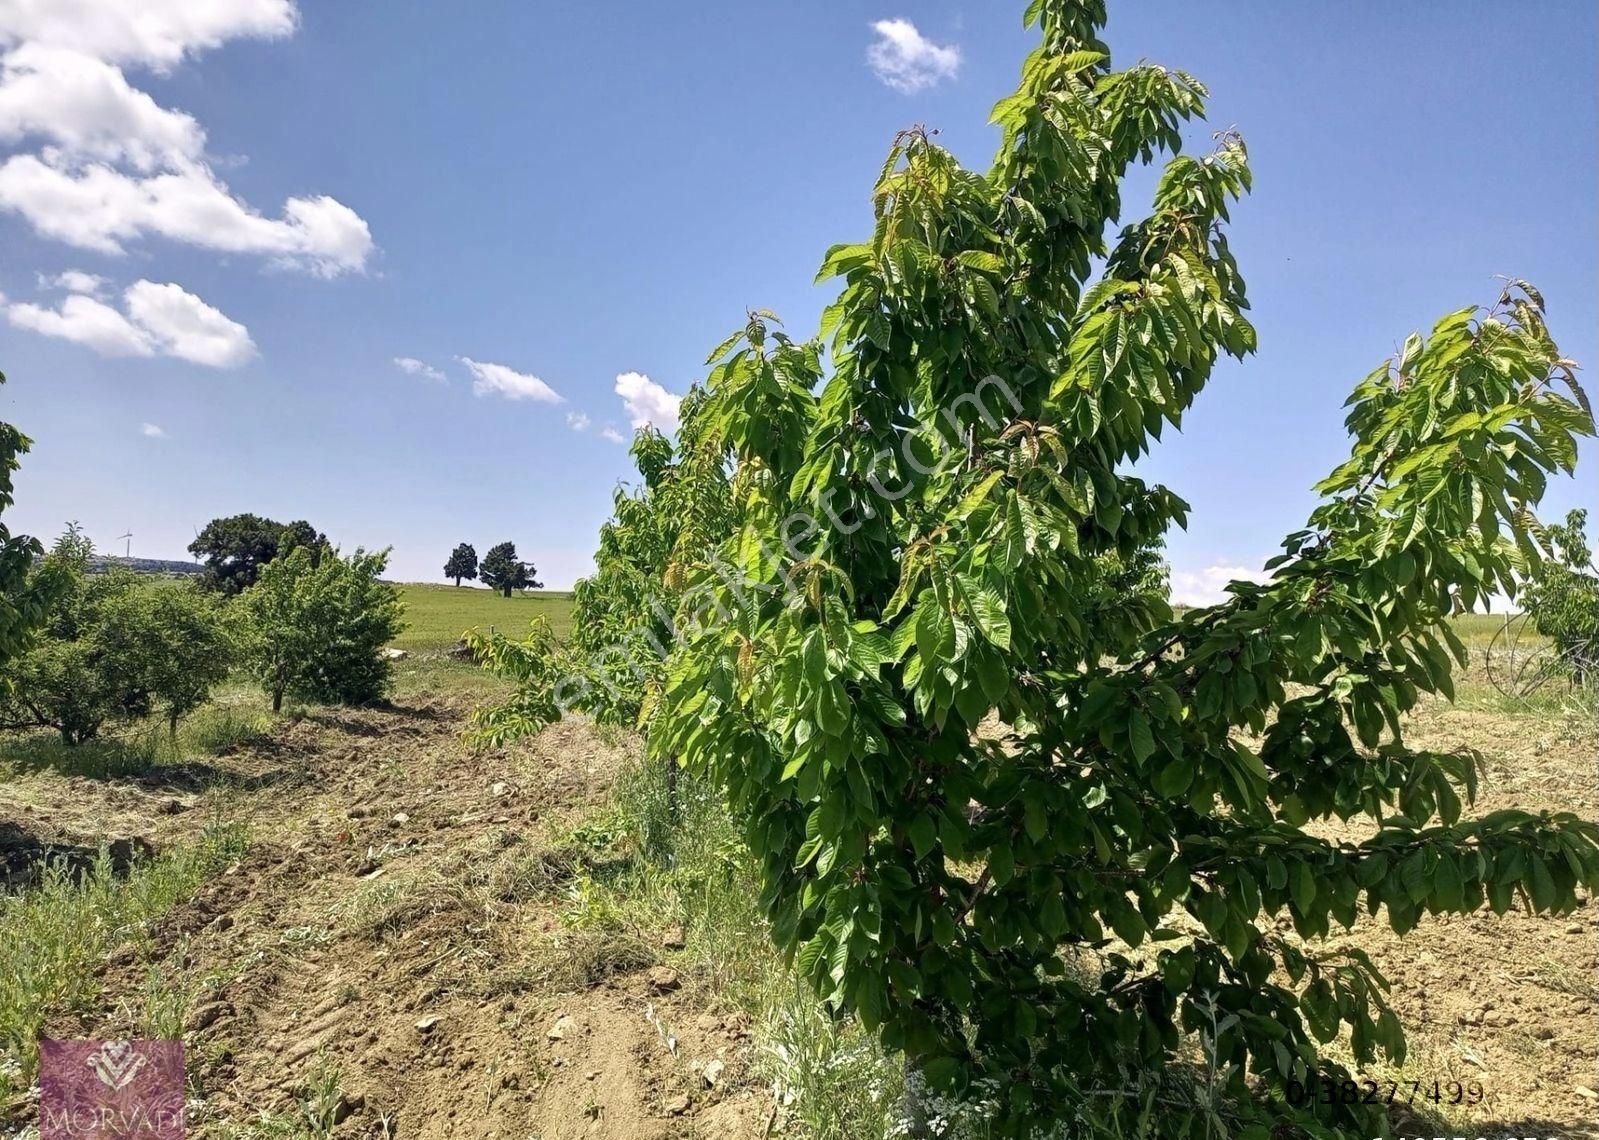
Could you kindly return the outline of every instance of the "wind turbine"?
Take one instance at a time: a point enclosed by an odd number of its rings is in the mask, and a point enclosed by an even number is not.
[[[120,536],[116,536],[115,540],[126,540],[125,547],[125,558],[131,557],[131,543],[132,531]]]

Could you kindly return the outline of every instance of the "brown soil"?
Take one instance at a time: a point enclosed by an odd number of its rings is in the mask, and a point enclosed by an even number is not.
[[[220,787],[227,812],[251,824],[251,854],[157,923],[153,954],[119,950],[107,960],[102,1011],[50,1025],[51,1037],[118,1037],[136,1032],[130,1011],[152,960],[163,960],[199,983],[187,1016],[191,1076],[205,1105],[196,1134],[217,1136],[266,1112],[301,1118],[318,1066],[340,1069],[339,1137],[760,1137],[770,1095],[750,1087],[748,1019],[708,1013],[704,988],[688,969],[675,969],[657,931],[595,946],[560,925],[550,888],[568,871],[549,837],[603,798],[627,751],[602,745],[583,724],[556,725],[530,744],[479,754],[460,742],[467,702],[441,696],[409,709],[333,711],[286,725],[268,743],[218,760]],[[40,777],[12,787],[0,811],[58,842],[112,832],[145,836],[159,847],[200,829],[207,812],[161,806],[172,796],[108,782]]]
[[[773,1133],[773,1097],[752,1075],[754,1044],[747,1018],[720,1008],[709,986],[652,930],[602,936],[564,926],[559,913],[572,859],[554,840],[603,798],[633,744],[608,745],[583,723],[558,724],[531,742],[482,754],[460,742],[468,698],[439,694],[390,710],[331,711],[286,724],[268,740],[162,781],[92,781],[39,774],[0,789],[0,825],[62,843],[110,834],[143,837],[158,848],[199,832],[214,805],[251,825],[250,855],[156,925],[154,958],[181,968],[195,987],[186,1020],[203,1137],[272,1113],[300,1116],[319,1067],[339,1067],[338,1136],[437,1138],[700,1137],[743,1140]],[[1480,1107],[1443,1112],[1451,1123],[1519,1136],[1599,1136],[1599,909],[1590,904],[1564,919],[1474,916],[1432,919],[1402,942],[1373,920],[1352,933],[1394,983],[1392,1001],[1413,1033],[1405,1081],[1479,1081],[1486,1093]],[[1416,744],[1476,746],[1489,757],[1479,812],[1513,804],[1599,816],[1593,735],[1535,721],[1433,706],[1418,716]],[[150,964],[125,949],[107,959],[103,1010],[51,1026],[52,1036],[126,1036]]]

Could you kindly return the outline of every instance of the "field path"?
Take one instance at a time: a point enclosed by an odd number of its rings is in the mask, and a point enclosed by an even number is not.
[[[702,988],[668,964],[661,931],[600,940],[563,927],[558,908],[575,867],[553,839],[602,801],[630,745],[607,746],[583,723],[562,724],[515,748],[476,753],[460,740],[469,702],[446,694],[395,709],[325,710],[279,728],[270,740],[220,762],[254,773],[255,790],[236,793],[227,810],[251,823],[251,852],[157,924],[154,955],[114,954],[108,964],[104,1013],[52,1028],[63,1036],[129,1035],[152,968],[187,978],[185,1026],[201,1136],[280,1136],[287,1120],[336,1120],[332,1135],[417,1138],[740,1137],[761,1134],[755,1094],[734,1080],[749,1049],[747,1023],[701,1009]]]

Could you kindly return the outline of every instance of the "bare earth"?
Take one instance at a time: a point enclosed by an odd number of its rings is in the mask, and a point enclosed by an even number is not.
[[[752,1026],[677,954],[668,931],[644,930],[603,938],[562,925],[559,902],[572,874],[555,840],[602,801],[632,742],[609,746],[588,725],[568,722],[511,749],[475,754],[459,738],[471,700],[462,693],[432,693],[393,710],[332,710],[280,726],[269,741],[155,779],[95,781],[38,773],[0,784],[0,828],[92,844],[100,834],[140,836],[158,848],[197,834],[214,807],[251,825],[250,855],[158,923],[152,957],[120,949],[105,964],[103,1009],[49,1026],[53,1037],[127,1037],[152,961],[190,980],[186,1021],[200,1136],[228,1136],[266,1114],[301,1116],[321,1073],[339,1072],[331,1105],[339,1137],[761,1138],[784,1130],[770,1091],[752,1076]],[[1413,1033],[1403,1080],[1479,1081],[1487,1096],[1476,1109],[1444,1111],[1456,1135],[1599,1136],[1599,906],[1556,920],[1481,915],[1429,921],[1402,943],[1373,920],[1346,936],[1368,949],[1394,984],[1393,1003]],[[1436,705],[1419,716],[1417,744],[1477,746],[1490,760],[1478,812],[1514,805],[1599,815],[1593,733]]]

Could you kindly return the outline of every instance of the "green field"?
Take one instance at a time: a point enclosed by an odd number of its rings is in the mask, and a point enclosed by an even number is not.
[[[507,599],[488,589],[412,583],[398,585],[406,607],[407,627],[393,643],[398,648],[417,651],[446,649],[455,643],[466,629],[477,628],[487,631],[491,627],[512,636],[525,635],[534,616],[545,616],[558,637],[564,638],[571,629],[572,594],[566,591],[527,591]]]

